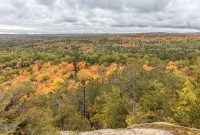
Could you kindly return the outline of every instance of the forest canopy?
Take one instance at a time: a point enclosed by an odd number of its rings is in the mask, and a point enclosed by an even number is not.
[[[168,122],[190,127],[200,128],[200,36],[196,35],[146,35],[141,34],[139,35],[82,36],[67,37],[63,36],[42,37],[38,36],[31,36],[7,38],[0,38],[0,134],[32,134],[43,135],[49,133],[56,134],[60,131],[82,131],[106,128],[124,128],[131,125],[152,122]]]

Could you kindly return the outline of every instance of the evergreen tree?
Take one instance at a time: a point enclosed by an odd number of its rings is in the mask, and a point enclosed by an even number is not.
[[[128,101],[126,97],[122,97],[120,96],[120,92],[118,88],[113,87],[112,92],[108,93],[108,94],[105,99],[105,102],[103,106],[103,115],[105,127],[110,128],[119,128],[126,127],[126,121],[125,123],[126,116],[128,113]]]

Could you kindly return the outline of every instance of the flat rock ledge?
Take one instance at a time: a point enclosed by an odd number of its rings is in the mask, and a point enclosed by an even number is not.
[[[97,130],[86,132],[77,132],[65,131],[61,131],[61,135],[174,135],[169,131],[157,129],[143,128],[134,128],[132,129],[105,129]]]

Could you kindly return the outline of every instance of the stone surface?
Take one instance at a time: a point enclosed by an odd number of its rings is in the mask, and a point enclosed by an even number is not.
[[[72,132],[61,132],[61,135],[174,135],[169,131],[168,131],[157,129],[135,128],[133,129],[108,129],[96,130],[88,132],[82,132],[78,133]]]

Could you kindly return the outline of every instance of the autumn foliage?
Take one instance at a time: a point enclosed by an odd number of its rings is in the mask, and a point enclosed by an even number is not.
[[[67,37],[63,36],[53,37],[45,36],[43,37],[1,38],[0,42],[0,134],[55,134],[58,130],[62,131],[69,130],[81,131],[105,128],[123,128],[132,125],[159,121],[176,123],[180,125],[196,128],[200,128],[200,99],[200,50],[200,35],[182,34],[167,35],[159,34],[139,34],[137,35],[119,35],[78,37],[80,36]]]

